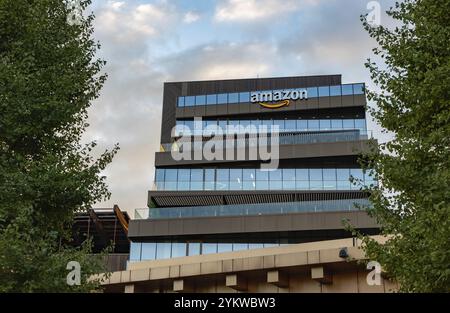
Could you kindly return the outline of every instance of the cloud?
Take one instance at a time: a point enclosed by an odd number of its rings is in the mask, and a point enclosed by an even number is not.
[[[276,65],[277,54],[276,47],[268,47],[262,42],[237,43],[231,42],[212,42],[212,43],[197,46],[191,49],[162,58],[159,62],[166,70],[169,75],[175,80],[197,80],[224,79],[252,77],[268,75]]]
[[[199,20],[200,16],[197,12],[192,11],[188,11],[184,16],[183,18],[183,22],[188,24],[193,23]]]
[[[162,36],[170,29],[174,26],[178,16],[178,13],[175,6],[165,1],[161,1],[156,3],[148,3],[133,5],[129,5],[124,2],[109,1],[97,11],[96,24],[97,33],[102,34],[109,34],[112,40],[118,43],[123,44],[138,40],[145,36],[149,38],[154,37]]]
[[[302,4],[313,4],[317,2],[314,0],[309,0],[305,1],[299,0],[286,0],[282,1],[274,0],[227,0],[217,6],[214,17],[216,21],[223,22],[240,22],[260,20],[267,19],[276,16],[281,19],[283,13],[291,13],[299,9]]]

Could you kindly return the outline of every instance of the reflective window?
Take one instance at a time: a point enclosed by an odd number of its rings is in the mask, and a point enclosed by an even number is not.
[[[217,169],[216,173],[217,177],[217,180],[222,181],[228,181],[229,179],[229,169]]]
[[[239,102],[250,102],[250,92],[242,92],[240,93],[239,94]]]
[[[189,96],[185,97],[185,106],[194,106],[195,104],[195,96]]]
[[[311,87],[307,88],[308,99],[310,96],[311,98],[313,97],[317,97],[318,95],[318,91],[317,87]]]
[[[229,93],[228,96],[228,103],[238,103],[239,101],[239,93]]]
[[[327,119],[322,119],[320,120],[319,121],[320,126],[319,124],[321,130],[327,130],[331,129],[331,120]]]
[[[309,172],[310,176],[310,180],[313,181],[317,181],[322,180],[322,169],[310,169]]]
[[[144,260],[154,260],[156,257],[156,243],[152,242],[154,243],[142,243],[142,252],[141,259]]]
[[[191,181],[203,181],[203,169],[191,169]]]
[[[350,173],[349,169],[337,169],[337,180],[349,181]]]
[[[217,103],[220,104],[226,104],[228,101],[228,94],[218,94],[217,97]]]
[[[157,259],[161,259],[170,258],[171,256],[171,243],[170,241],[167,241],[163,242],[158,242],[157,245],[156,257]]]
[[[232,244],[230,243],[219,243],[218,246],[218,253],[224,252],[228,252],[232,251]]]
[[[323,97],[328,96],[330,95],[330,91],[329,86],[318,87],[319,93],[319,97]]]
[[[341,119],[335,120],[337,119],[333,119],[332,121],[331,119],[331,128],[334,129],[342,129],[343,127],[342,121]]]
[[[130,247],[130,260],[133,261],[137,261],[141,259],[141,243],[139,242],[131,242]]]
[[[285,130],[288,131],[295,131],[296,129],[296,120],[285,120]]]
[[[185,103],[185,101],[184,97],[178,97],[178,107],[184,107]]]
[[[268,181],[269,175],[269,171],[265,171],[257,169],[256,172],[256,180],[259,181]]]
[[[283,169],[282,172],[283,177],[283,181],[295,181],[295,169]]]
[[[364,84],[353,84],[353,91],[355,95],[358,94],[364,94]]]
[[[178,181],[190,181],[190,169],[179,169],[178,172]]]
[[[355,128],[354,124],[354,120],[352,119],[344,119],[343,122],[343,128],[346,129],[353,129]]]
[[[165,173],[164,169],[156,169],[156,172],[155,177],[156,181],[163,181],[164,179],[164,171]]]
[[[323,169],[323,179],[326,180],[336,180],[336,169]]]
[[[348,84],[346,85],[342,85],[342,95],[353,95],[353,86],[352,84]]]
[[[341,94],[341,86],[339,85],[337,86],[330,86],[330,96],[340,96]]]
[[[308,120],[308,129],[311,130],[319,130],[320,128],[319,124],[319,120]]]
[[[249,243],[248,248],[251,249],[255,249],[264,248],[264,244],[262,243]]]
[[[207,97],[206,101],[208,105],[217,104],[217,95],[215,94],[211,94],[213,95],[207,95]]]
[[[309,180],[309,173],[308,169],[296,169],[296,180]]]
[[[297,120],[296,122],[297,126],[297,130],[307,130],[308,128],[308,121],[306,120]]]
[[[198,242],[189,242],[188,245],[188,255],[190,256],[194,255],[198,255],[200,254],[200,250],[201,244]]]
[[[364,119],[355,119],[355,128],[362,130],[366,130],[366,120]]]
[[[168,181],[177,181],[177,169],[166,169],[165,172],[165,180]]]
[[[217,243],[203,243],[202,246],[202,254],[206,254],[217,253]]]
[[[171,256],[172,258],[177,257],[181,257],[186,256],[186,243],[172,243],[172,251]]]
[[[255,179],[255,169],[243,169],[243,180],[246,181],[254,181]]]
[[[350,169],[350,175],[356,179],[362,180],[364,179],[363,170],[361,169]]]
[[[197,106],[201,105],[205,105],[206,103],[206,96],[204,95],[199,95],[201,96],[196,96],[195,99],[195,105]]]
[[[234,251],[247,250],[248,248],[248,244],[246,243],[233,243],[232,246],[232,250]]]

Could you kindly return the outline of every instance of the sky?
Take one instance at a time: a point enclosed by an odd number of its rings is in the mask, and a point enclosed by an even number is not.
[[[360,15],[369,13],[368,4],[374,1],[358,0],[151,0],[133,1],[94,0],[89,10],[95,13],[94,38],[102,44],[97,56],[107,61],[104,71],[109,75],[99,97],[89,110],[89,127],[84,137],[85,141],[97,141],[100,152],[119,142],[120,150],[104,173],[112,195],[110,200],[98,203],[94,207],[111,207],[115,203],[132,214],[134,209],[146,207],[148,190],[152,187],[154,172],[154,153],[159,150],[163,86],[165,81],[176,81],[295,76],[329,74],[342,74],[343,83],[365,82],[369,89],[376,89],[364,64],[368,57],[373,57],[371,50],[376,44],[361,27]],[[369,117],[368,128],[381,143],[388,138]],[[380,23],[388,25],[392,23],[384,13],[393,3],[389,0],[380,0],[381,10]]]

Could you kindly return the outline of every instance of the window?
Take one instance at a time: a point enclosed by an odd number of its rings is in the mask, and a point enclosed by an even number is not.
[[[318,87],[319,93],[319,97],[323,97],[331,95],[330,94],[329,86]]]
[[[164,181],[164,176],[165,170],[163,169],[156,169],[155,179],[157,182]]]
[[[185,105],[185,101],[184,97],[178,97],[178,107],[184,107]]]
[[[346,129],[353,129],[355,128],[354,124],[354,120],[352,119],[344,119],[343,122],[343,128]]]
[[[215,188],[215,170],[213,169],[205,169],[204,171],[205,179],[205,183],[204,181],[205,186],[205,190],[214,190]]]
[[[295,131],[296,129],[296,120],[285,120],[285,127],[286,131]]]
[[[144,260],[154,260],[156,257],[156,243],[152,242],[154,243],[142,243],[142,254],[141,259]]]
[[[307,181],[309,180],[309,176],[308,169],[296,169],[296,180],[299,181]]]
[[[308,120],[308,130],[318,130],[320,129],[319,124],[319,120]]]
[[[297,126],[297,130],[306,131],[308,128],[308,121],[306,120],[297,120],[296,122]]]
[[[355,95],[360,94],[364,94],[364,84],[353,84],[353,90]]]
[[[202,254],[206,254],[217,253],[217,243],[203,243],[202,246]]]
[[[228,103],[238,103],[239,101],[239,94],[237,93],[231,93],[229,94],[228,95]]]
[[[358,129],[362,131],[366,131],[366,123],[365,119],[355,119],[355,128]]]
[[[336,179],[336,169],[323,169],[323,179],[326,180],[331,180],[335,181]]]
[[[203,169],[191,169],[191,181],[203,181]]]
[[[195,97],[195,105],[197,106],[201,105],[205,105],[206,103],[206,96],[204,95],[200,95]]]
[[[250,102],[250,92],[242,92],[240,93],[239,94],[239,102]]]
[[[310,176],[310,180],[313,181],[321,181],[323,179],[322,176],[322,169],[310,169],[309,172]]]
[[[188,245],[188,255],[190,256],[195,255],[199,255],[200,253],[200,243],[198,242],[189,242]]]
[[[254,181],[255,179],[255,169],[243,169],[243,180],[246,181]]]
[[[230,169],[230,190],[241,190],[242,188],[242,169]]]
[[[190,181],[190,169],[178,169],[178,181]]]
[[[320,125],[319,125],[321,130],[327,130],[331,129],[331,120],[323,119],[318,121]]]
[[[233,251],[247,250],[248,248],[248,244],[246,243],[233,243],[232,248]]]
[[[361,169],[350,169],[350,175],[354,177],[356,179],[362,180],[364,179],[363,170]]]
[[[264,244],[260,243],[249,243],[248,248],[249,249],[255,249],[264,248]]]
[[[218,246],[218,253],[224,252],[228,252],[232,251],[232,244],[230,243],[219,243]]]
[[[186,243],[172,243],[172,252],[171,257],[181,257],[186,256]]]
[[[177,169],[166,169],[165,172],[165,180],[168,181],[177,181]]]
[[[334,129],[342,129],[342,120],[340,119],[334,119],[332,120],[331,121],[331,128]]]
[[[215,94],[211,94],[213,95],[207,95],[206,103],[209,105],[216,104],[217,104],[217,95]]]
[[[228,94],[218,94],[217,97],[217,103],[220,104],[224,104],[228,103]]]
[[[274,127],[273,131],[275,131],[275,127],[279,126],[278,127],[278,131],[280,132],[283,132],[285,129],[285,121],[283,120],[276,120],[272,121],[274,122]]]
[[[318,91],[317,87],[311,87],[307,88],[308,99],[310,97],[317,97],[318,95]]]
[[[195,104],[195,96],[188,96],[186,97],[185,98],[185,106],[187,107],[196,105]]]
[[[139,242],[131,242],[130,247],[130,261],[137,261],[141,260],[141,243]]]
[[[348,84],[346,85],[342,85],[342,95],[353,95],[353,86],[352,84]]]
[[[171,245],[170,241],[166,241],[164,242],[158,242],[156,247],[157,247],[156,255],[156,259],[163,259],[170,258],[171,256]]]
[[[349,176],[350,174],[349,169],[338,169],[336,170],[337,174],[337,180],[344,181],[349,181]]]
[[[283,181],[295,181],[295,169],[283,169],[282,172],[283,177]]]
[[[330,86],[330,96],[340,96],[341,94],[341,87],[340,85],[338,86]]]

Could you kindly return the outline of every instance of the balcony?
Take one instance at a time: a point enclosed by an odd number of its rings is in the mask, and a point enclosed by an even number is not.
[[[358,210],[358,206],[366,207],[370,205],[368,198],[362,198],[360,199],[348,199],[332,200],[273,203],[230,205],[206,206],[178,207],[152,208],[135,209],[135,219],[166,219],[179,218],[202,217],[225,216],[263,215],[268,214],[282,214],[291,213],[314,212],[352,211]]]

